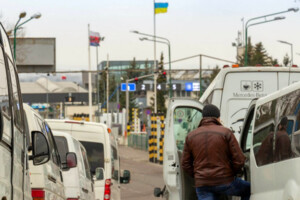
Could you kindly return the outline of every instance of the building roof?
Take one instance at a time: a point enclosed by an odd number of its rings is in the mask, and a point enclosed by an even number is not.
[[[43,78],[39,78],[36,82],[22,82],[20,83],[21,87],[21,90],[23,94],[44,93],[67,93],[71,92],[82,93],[87,93],[88,91],[77,84],[73,82],[63,81],[55,82],[51,81],[45,77],[41,77]]]

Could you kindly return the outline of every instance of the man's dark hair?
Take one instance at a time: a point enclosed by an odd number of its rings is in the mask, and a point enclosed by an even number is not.
[[[280,120],[281,130],[286,130],[288,122],[288,118],[285,116]]]
[[[203,109],[202,116],[205,117],[210,117],[219,118],[220,116],[220,111],[216,106],[212,104],[207,104],[209,105],[205,105]]]

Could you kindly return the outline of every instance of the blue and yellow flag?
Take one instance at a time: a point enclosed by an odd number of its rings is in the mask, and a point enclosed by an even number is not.
[[[168,5],[168,3],[155,3],[154,6],[155,10],[155,14],[164,13],[168,12],[167,11]]]

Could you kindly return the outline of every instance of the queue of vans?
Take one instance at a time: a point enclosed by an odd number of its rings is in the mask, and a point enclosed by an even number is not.
[[[293,100],[294,107],[290,108],[291,100],[287,101],[288,98],[283,95],[290,91],[300,89],[300,85],[294,83],[300,81],[300,69],[295,67],[239,67],[227,68],[222,69],[204,93],[199,101],[187,99],[174,98],[170,101],[166,117],[166,121],[164,150],[163,175],[165,186],[163,189],[159,188],[155,188],[154,195],[158,197],[161,196],[166,199],[175,200],[190,200],[197,199],[194,187],[193,188],[194,180],[185,173],[180,166],[180,162],[186,136],[191,131],[197,128],[202,118],[202,109],[205,104],[213,104],[220,108],[222,123],[233,131],[237,139],[240,140],[241,147],[244,151],[245,155],[249,158],[249,163],[246,163],[244,176],[247,181],[251,179],[252,199],[299,199],[300,173],[296,172],[297,165],[295,156],[300,154],[296,150],[300,149],[296,143],[299,139],[298,133],[299,119],[298,114],[300,107],[296,102],[296,96]],[[291,159],[280,162],[274,160],[264,166],[257,166],[255,156],[262,144],[262,141],[269,132],[277,133],[279,120],[284,116],[278,116],[283,113],[288,120],[287,130],[292,143],[291,147],[293,151]],[[272,110],[276,116],[263,123],[256,123],[257,116],[262,116],[270,114],[272,108],[277,110]],[[281,104],[270,103],[265,100],[280,98]],[[252,100],[259,99],[255,104]],[[262,108],[261,103],[267,103]],[[282,163],[289,163],[289,168],[288,165]],[[259,136],[260,131],[263,133]],[[254,121],[249,122],[250,119]]]
[[[130,172],[125,169],[121,176],[117,142],[109,130],[104,124],[60,121],[46,121],[33,109],[29,105],[23,104],[18,76],[7,33],[0,22],[0,141],[0,160],[1,164],[0,171],[0,200],[111,200],[120,200],[120,184],[125,184],[130,182]],[[52,130],[50,125],[55,126]]]

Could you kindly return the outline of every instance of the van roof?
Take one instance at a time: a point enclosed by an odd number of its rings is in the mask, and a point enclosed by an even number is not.
[[[53,136],[61,136],[73,138],[70,134],[65,132],[53,130],[53,132],[52,130]]]
[[[57,119],[46,119],[47,122],[63,123],[78,124],[87,125],[100,126],[106,129],[107,129],[107,125],[102,123],[93,122],[81,121],[72,120],[62,119],[63,120]]]
[[[272,93],[264,97],[258,99],[256,103],[256,105],[261,105],[268,102],[272,101],[272,100],[285,95],[290,93],[298,89],[300,89],[300,82],[295,82],[297,83],[294,83],[289,86],[282,88],[282,89]]]
[[[277,67],[269,66],[271,67],[263,66],[251,66],[247,67],[229,68],[222,68],[216,77],[209,86],[204,93],[200,99],[200,102],[203,102],[210,94],[213,89],[222,89],[223,87],[223,83],[225,78],[228,73],[251,72],[300,72],[300,68],[296,67]]]

